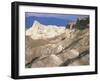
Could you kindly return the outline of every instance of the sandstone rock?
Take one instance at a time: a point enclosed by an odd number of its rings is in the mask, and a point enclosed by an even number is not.
[[[89,54],[88,54],[84,56],[78,59],[77,59],[68,65],[69,66],[74,66],[85,65],[89,65]]]
[[[51,54],[55,54],[60,52],[65,48],[73,42],[71,41],[69,40],[71,39],[67,39],[67,38],[61,41],[57,42],[57,41],[54,43],[52,43],[52,41],[55,42],[53,40],[49,41],[45,40],[40,39],[42,40],[37,40],[35,41],[29,37],[26,37],[26,55],[27,63],[31,62],[33,58],[34,60],[36,57],[40,57],[40,55],[42,59],[43,58]],[[68,42],[70,43],[67,43]]]
[[[48,58],[42,59],[32,64],[33,69],[35,67],[54,67],[59,65],[64,62],[60,59],[60,58],[53,54],[51,54]]]

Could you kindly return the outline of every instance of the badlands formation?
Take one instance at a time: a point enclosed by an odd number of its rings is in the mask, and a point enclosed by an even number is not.
[[[41,24],[37,21],[34,21],[34,23],[31,28],[26,31],[26,35],[31,37],[33,39],[46,39],[54,37],[63,33],[64,31],[65,33],[65,27],[62,27],[58,26],[60,27],[50,25],[46,26]]]
[[[67,66],[84,65],[89,65],[89,28],[86,28],[81,30],[77,28],[67,28],[62,26],[48,25],[44,25],[40,23],[37,21],[35,21],[32,26],[32,27],[26,30],[25,45],[25,51],[26,49],[25,56],[25,62],[26,68],[43,67],[50,67]]]

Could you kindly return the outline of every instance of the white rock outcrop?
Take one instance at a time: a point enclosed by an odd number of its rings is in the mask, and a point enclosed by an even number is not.
[[[38,22],[39,21],[34,21],[34,22],[32,26],[32,27],[27,30],[26,31],[26,36],[29,36],[33,39],[41,39],[52,38],[65,32],[66,32],[65,27],[61,26],[51,25],[44,25]]]

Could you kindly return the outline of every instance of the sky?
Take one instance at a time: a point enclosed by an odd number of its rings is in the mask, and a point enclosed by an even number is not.
[[[63,14],[49,13],[43,13],[29,12],[25,12],[25,27],[27,28],[31,27],[35,20],[41,23],[41,24],[48,25],[54,25],[61,26],[65,26],[69,23],[71,22],[75,22],[77,19],[77,18],[81,17],[85,17],[85,15],[81,15],[67,14]]]

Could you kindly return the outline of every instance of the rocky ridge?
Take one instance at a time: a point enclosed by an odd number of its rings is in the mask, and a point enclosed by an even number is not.
[[[30,28],[26,31],[26,35],[31,37],[33,39],[42,39],[51,38],[61,34],[64,32],[65,32],[65,27],[59,26],[59,27],[55,25],[46,25],[48,26],[44,25],[43,25],[37,21],[34,21],[34,22],[31,28]]]

